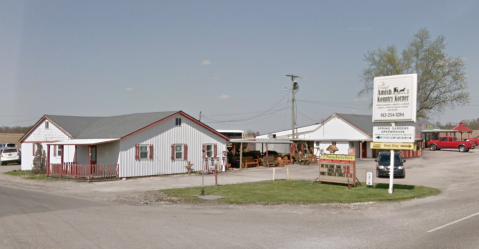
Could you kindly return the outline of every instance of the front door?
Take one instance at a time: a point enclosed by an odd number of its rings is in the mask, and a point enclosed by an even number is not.
[[[91,146],[90,149],[90,164],[92,165],[96,165],[97,163],[97,150],[96,146]]]
[[[362,142],[362,149],[361,147],[362,158],[367,158],[367,142]]]
[[[90,146],[90,163],[91,171],[92,173],[96,173],[96,172],[97,166],[96,168],[97,160],[97,150],[96,146]]]

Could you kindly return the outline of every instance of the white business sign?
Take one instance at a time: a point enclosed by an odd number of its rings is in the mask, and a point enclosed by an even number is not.
[[[373,142],[401,143],[402,142],[406,143],[415,141],[415,126],[374,126],[373,129]]]
[[[372,122],[406,122],[410,121],[415,122],[416,118],[417,92],[417,74],[406,74],[400,75],[378,77],[374,78],[373,95],[373,113]]]

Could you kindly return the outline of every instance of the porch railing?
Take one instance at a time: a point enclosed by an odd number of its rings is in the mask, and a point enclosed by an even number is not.
[[[64,177],[81,178],[88,178],[86,179],[95,178],[104,178],[119,177],[119,164],[97,164],[93,165],[83,164],[67,163],[59,164],[55,164],[51,163],[48,174],[50,176]]]

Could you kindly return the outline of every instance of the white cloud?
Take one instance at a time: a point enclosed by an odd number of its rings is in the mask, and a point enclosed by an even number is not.
[[[203,60],[205,61],[202,61],[201,65],[210,65],[211,63],[211,61],[207,60]]]
[[[230,96],[228,95],[222,95],[217,98],[225,100],[230,98]]]
[[[126,91],[132,91],[134,89],[130,87],[129,87],[124,90]]]

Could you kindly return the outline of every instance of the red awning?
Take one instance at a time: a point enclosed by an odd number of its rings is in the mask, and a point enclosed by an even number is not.
[[[463,122],[461,121],[458,126],[457,126],[451,129],[454,130],[461,132],[472,132],[474,131],[465,126]]]

